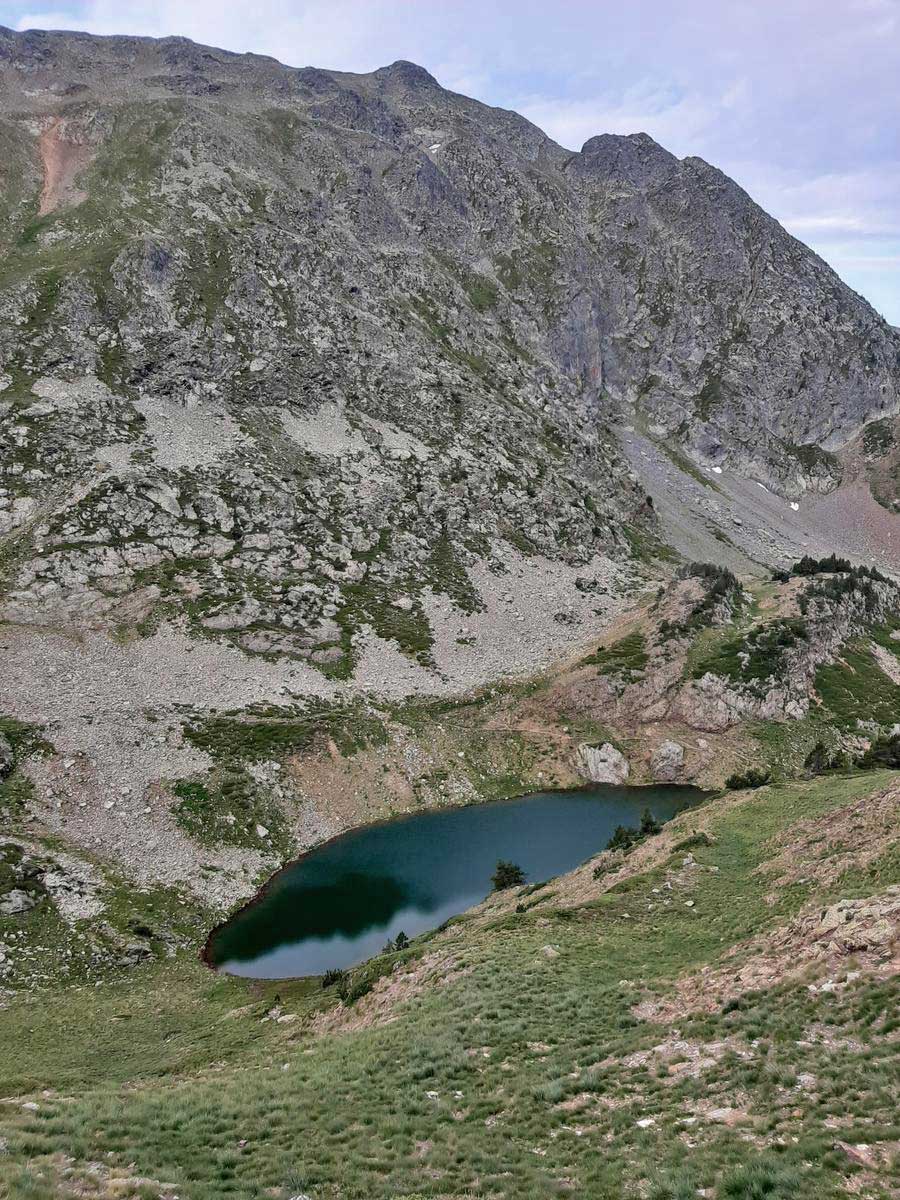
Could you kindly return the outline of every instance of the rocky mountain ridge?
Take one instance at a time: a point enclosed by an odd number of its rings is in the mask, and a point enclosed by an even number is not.
[[[654,529],[654,516],[616,440],[616,423],[636,419],[707,466],[726,464],[790,495],[833,487],[842,471],[833,451],[897,410],[899,337],[866,304],[723,175],[699,159],[678,160],[644,135],[593,137],[578,155],[562,149],[521,117],[445,91],[424,69],[401,62],[364,76],[294,67],[172,40],[0,32],[0,118],[6,154],[0,197],[6,220],[0,281],[3,461],[0,500],[8,594],[2,614],[19,623],[145,627],[174,616],[198,635],[228,639],[245,651],[305,659],[332,676],[353,672],[356,642],[366,626],[426,663],[433,637],[423,597],[445,593],[465,612],[481,606],[470,568],[514,552],[573,564],[628,559]]]

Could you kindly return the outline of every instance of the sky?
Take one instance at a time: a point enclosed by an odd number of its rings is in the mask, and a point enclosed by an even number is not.
[[[679,156],[698,155],[727,172],[792,233],[810,245],[891,322],[900,326],[900,0],[253,0],[252,5],[224,0],[5,0],[0,0],[0,23],[13,28],[62,28],[153,36],[180,35],[228,49],[269,54],[291,65],[367,71],[402,58],[424,65],[446,87],[524,114],[563,145],[576,150],[595,133],[645,131]]]

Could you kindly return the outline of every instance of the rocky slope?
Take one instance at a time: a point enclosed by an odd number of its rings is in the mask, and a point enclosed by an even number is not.
[[[679,161],[644,136],[595,138],[573,155],[520,117],[445,91],[424,70],[402,62],[364,76],[301,68],[188,43],[0,30],[0,35],[0,713],[20,741],[43,739],[14,795],[16,819],[105,855],[133,879],[184,879],[205,901],[227,905],[291,848],[418,798],[459,800],[541,781],[535,756],[502,755],[443,791],[430,783],[469,744],[432,746],[398,735],[384,760],[351,767],[338,732],[360,720],[366,730],[415,695],[456,695],[569,658],[635,605],[638,589],[671,573],[671,551],[757,573],[811,550],[869,556],[844,488],[822,495],[846,471],[863,489],[866,470],[889,488],[899,335],[734,185],[700,160]],[[672,652],[650,641],[650,679],[627,691],[567,681],[539,714],[549,777],[572,781],[579,741],[559,728],[572,711],[585,737],[656,726],[650,745],[681,738],[680,714],[720,706],[719,725],[783,715],[782,701],[743,687],[734,672],[684,684],[688,638]],[[329,756],[312,775],[280,770],[310,739]],[[807,713],[816,662],[784,696]],[[820,502],[851,513],[838,543],[833,508],[815,525],[806,515]],[[243,813],[236,839],[214,815]],[[248,721],[263,741],[245,756]],[[353,777],[352,801],[329,808]],[[705,770],[689,749],[686,775]],[[208,830],[190,806],[214,817]]]
[[[355,636],[371,627],[422,658],[433,635],[422,603],[430,588],[473,610],[481,599],[466,570],[508,546],[579,565],[628,554],[653,517],[610,429],[635,416],[659,438],[675,439],[703,463],[734,467],[792,495],[833,486],[842,468],[831,452],[898,407],[898,334],[720,172],[697,159],[678,160],[644,135],[593,137],[577,155],[562,149],[522,118],[445,91],[423,69],[402,62],[364,76],[289,67],[184,42],[4,31],[0,36],[4,238],[0,281],[3,465],[1,518],[8,580],[7,619],[57,625],[136,625],[167,613],[246,650],[312,660],[329,675],[353,671]]]
[[[1,1190],[15,1200],[27,1197],[234,1200],[494,1196],[523,1200],[574,1195],[724,1200],[844,1200],[851,1196],[890,1200],[900,1184],[900,1143],[896,1115],[898,857],[900,796],[895,773],[879,772],[792,783],[713,797],[626,851],[584,846],[588,861],[570,874],[505,890],[401,951],[387,951],[326,988],[317,980],[259,982],[212,975],[193,957],[159,941],[160,926],[179,907],[159,891],[136,893],[109,918],[131,922],[133,942],[118,951],[123,965],[108,969],[109,952],[90,961],[77,934],[30,965],[45,973],[42,988],[0,1009]],[[30,863],[30,932],[49,919],[40,862]],[[5,950],[10,967],[22,970],[25,946],[18,939]]]
[[[582,783],[694,783],[715,788],[750,769],[783,780],[851,761],[900,730],[900,586],[876,572],[808,560],[786,578],[743,585],[725,569],[694,565],[615,621],[599,644],[531,680],[486,686],[467,696],[413,697],[270,696],[277,680],[272,663],[256,674],[218,679],[203,646],[187,655],[188,642],[166,642],[160,635],[121,649],[112,643],[65,646],[45,689],[29,689],[23,661],[9,656],[17,672],[16,720],[0,721],[0,816],[6,836],[0,855],[14,856],[0,885],[0,918],[8,895],[48,896],[60,927],[31,938],[51,958],[69,906],[109,909],[123,884],[137,894],[175,893],[163,906],[169,936],[179,939],[187,912],[211,924],[289,858],[348,829],[416,808],[471,803]],[[127,922],[115,935],[95,922],[80,926],[86,953],[108,957],[128,932]],[[17,912],[10,912],[9,933],[17,933]],[[134,645],[145,648],[142,660],[129,657]]]

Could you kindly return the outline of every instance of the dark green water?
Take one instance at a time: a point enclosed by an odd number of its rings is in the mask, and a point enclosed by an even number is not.
[[[424,812],[350,832],[316,850],[275,876],[264,895],[214,934],[208,949],[210,962],[229,973],[259,978],[284,978],[323,973],[327,969],[349,967],[377,953],[402,930],[410,937],[432,928],[483,899],[491,889],[490,878],[499,857],[519,863],[532,883],[571,869],[604,848],[616,825],[637,826],[645,807],[661,822],[702,798],[703,792],[686,787],[606,788],[537,794],[513,800]]]

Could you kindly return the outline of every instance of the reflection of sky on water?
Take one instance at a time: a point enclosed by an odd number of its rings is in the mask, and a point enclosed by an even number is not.
[[[357,830],[328,843],[277,876],[259,902],[241,911],[212,938],[212,959],[228,972],[249,977],[284,978],[351,966],[377,953],[402,930],[412,938],[484,899],[498,857],[519,863],[532,883],[571,869],[603,848],[617,824],[636,826],[645,807],[664,820],[702,795],[690,788],[605,788],[584,791],[540,794],[511,801],[422,812],[390,822]]]
[[[410,938],[436,927],[451,917],[484,899],[484,892],[449,898],[443,905],[433,909],[406,908],[396,914],[386,926],[369,930],[355,937],[337,935],[327,938],[305,938],[302,943],[303,974],[316,975],[321,974],[339,964],[357,963],[380,953],[388,940],[403,932]],[[221,964],[220,969],[235,975],[256,978],[285,978],[297,974],[298,943],[287,943],[261,954],[250,961],[230,960]]]

